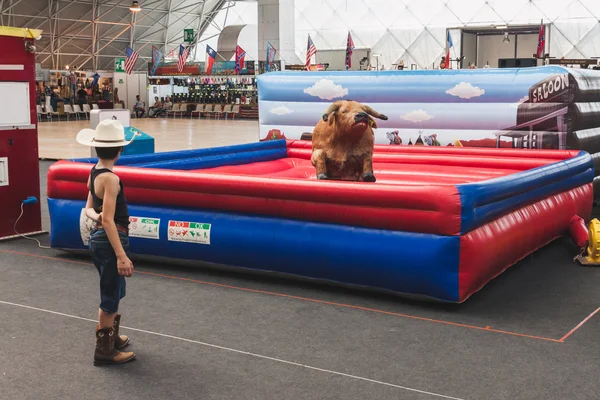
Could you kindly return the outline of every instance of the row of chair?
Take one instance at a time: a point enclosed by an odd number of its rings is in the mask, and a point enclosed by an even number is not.
[[[83,109],[77,104],[72,105],[67,103],[63,104],[64,112],[62,114],[54,110],[51,105],[37,105],[37,109],[38,121],[40,121],[42,116],[45,116],[52,121],[52,117],[56,116],[59,120],[61,115],[66,115],[68,122],[71,116],[75,116],[76,120],[80,120],[80,114],[83,114],[88,120],[92,109],[99,109],[99,107],[96,103],[91,105],[91,108],[89,104],[83,104]],[[115,104],[114,109],[123,109],[122,104]],[[129,110],[132,115],[136,114]]]
[[[240,117],[240,105],[228,104],[225,105],[221,104],[196,104],[195,110],[188,112],[188,103],[177,103],[173,105],[173,109],[167,112],[167,117],[172,116],[175,118],[178,114],[182,119],[184,115],[188,115],[193,118],[196,114],[198,119],[202,116],[210,118],[212,116],[219,118],[223,116],[227,119],[230,115],[233,118]]]
[[[42,117],[44,116],[51,121],[53,117],[57,117],[59,120],[61,115],[66,115],[68,121],[73,115],[78,121],[80,118],[80,113],[87,117],[88,119],[92,108],[99,109],[98,104],[93,104],[91,108],[89,104],[83,104],[83,109],[77,104],[73,105],[66,103],[63,105],[64,109],[64,114],[62,114],[54,110],[52,106],[47,104],[43,106],[39,105],[36,106],[37,110],[38,122],[41,121]]]
[[[167,117],[172,116],[175,118],[178,114],[181,118],[188,115],[193,118],[196,115],[198,119],[202,116],[210,118],[212,116],[219,118],[223,116],[227,119],[230,115],[233,118],[240,117],[240,105],[236,105],[230,104],[226,105],[218,104],[197,104],[194,111],[188,112],[188,103],[176,103],[171,110],[167,110]],[[77,104],[72,105],[65,102],[64,107],[64,114],[55,111],[51,105],[37,105],[37,109],[38,123],[44,116],[52,122],[53,117],[57,117],[60,121],[60,115],[65,115],[70,122],[71,116],[75,116],[76,120],[80,120],[80,115],[83,114],[88,120],[90,115],[91,109],[99,109],[98,104],[92,104],[91,108],[89,104],[83,104],[83,109]],[[116,104],[114,109],[123,109],[121,104]],[[136,114],[130,111],[134,116]]]

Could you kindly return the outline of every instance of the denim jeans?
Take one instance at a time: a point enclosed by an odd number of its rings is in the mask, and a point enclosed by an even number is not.
[[[104,229],[96,229],[91,232],[89,243],[89,249],[91,253],[94,264],[100,276],[100,308],[107,313],[114,313],[118,311],[120,300],[124,298],[126,293],[126,284],[125,277],[118,274],[117,261],[116,255],[108,238]],[[129,253],[129,238],[125,233],[118,232],[121,243],[126,253]]]
[[[77,84],[70,83],[70,97],[73,103],[75,100],[76,96]]]

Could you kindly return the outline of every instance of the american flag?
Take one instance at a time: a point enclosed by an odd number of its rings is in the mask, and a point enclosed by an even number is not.
[[[346,51],[346,69],[348,70],[352,65],[352,58],[353,50],[355,47],[350,32],[348,32],[347,46]]]
[[[127,74],[131,74],[139,57],[139,53],[138,52],[134,52],[130,47],[126,47],[126,54],[125,69]]]
[[[186,64],[187,56],[188,58],[189,49],[185,47],[181,44],[179,49],[178,66],[178,71],[180,74],[183,70]]]
[[[311,59],[317,52],[317,50],[309,34],[308,36],[308,42],[306,58],[306,68],[309,72],[310,71]]]

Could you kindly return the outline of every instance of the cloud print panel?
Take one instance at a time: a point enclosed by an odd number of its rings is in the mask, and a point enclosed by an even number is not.
[[[281,105],[283,106],[276,107],[271,109],[270,112],[277,115],[284,115],[291,114],[293,111],[286,107],[287,106]]]
[[[561,67],[547,66],[543,68],[461,70],[387,71],[374,72],[360,71],[304,72],[287,71],[264,74],[258,77],[259,100],[266,100],[284,102],[317,102],[328,103],[341,99],[350,99],[362,102],[377,103],[466,103],[470,104],[485,103],[515,103],[528,93],[530,87],[552,74],[566,72]]]
[[[433,116],[429,114],[425,111],[421,109],[417,110],[414,110],[403,115],[400,117],[404,120],[414,122],[423,122],[429,120],[433,118]]]
[[[461,83],[446,91],[447,94],[465,99],[469,99],[481,96],[485,94],[486,91],[467,82],[461,82]]]
[[[505,129],[515,125],[517,110],[511,107],[509,103],[502,107],[491,107],[486,103],[474,104],[449,104],[433,103],[425,104],[397,103],[374,103],[364,102],[379,112],[388,116],[388,121],[376,120],[379,127],[399,129],[406,128],[455,129]],[[293,125],[308,126],[315,126],[330,103],[312,102],[313,103],[289,102],[283,103],[267,101],[261,101],[259,110],[270,110],[284,107],[294,112],[282,115],[264,111],[260,111],[260,124],[285,127]]]
[[[336,85],[332,80],[325,79],[321,79],[315,83],[312,87],[305,89],[304,92],[312,96],[318,97],[321,99],[331,100],[345,97],[348,93],[348,89],[344,88],[340,85]]]

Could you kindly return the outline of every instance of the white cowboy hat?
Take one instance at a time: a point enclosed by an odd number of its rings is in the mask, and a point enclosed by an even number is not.
[[[129,141],[125,140],[124,128],[120,121],[116,120],[108,119],[100,122],[95,130],[93,129],[84,129],[79,132],[76,139],[79,143],[87,146],[98,147],[113,147],[126,146],[132,142],[135,136]]]

